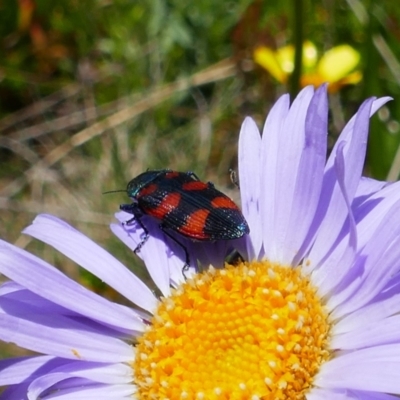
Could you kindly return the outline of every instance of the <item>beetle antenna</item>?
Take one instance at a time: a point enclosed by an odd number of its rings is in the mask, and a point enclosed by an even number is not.
[[[102,194],[107,194],[111,193],[124,192],[126,193],[127,192],[126,189],[124,190],[115,190],[103,192]]]

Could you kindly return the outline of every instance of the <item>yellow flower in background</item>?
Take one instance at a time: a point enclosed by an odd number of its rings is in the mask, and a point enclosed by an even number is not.
[[[361,72],[355,69],[359,63],[360,59],[360,54],[355,49],[348,45],[341,45],[334,47],[326,52],[318,60],[318,53],[315,46],[312,42],[308,41],[303,44],[303,69],[301,79],[301,86],[313,85],[318,86],[326,82],[329,83],[328,90],[331,92],[336,92],[343,86],[349,84],[356,84],[361,80],[362,76]],[[255,62],[264,68],[279,82],[285,84],[289,78],[294,69],[294,59],[295,51],[293,45],[288,45],[276,50],[263,46],[256,48],[254,52],[254,58]]]

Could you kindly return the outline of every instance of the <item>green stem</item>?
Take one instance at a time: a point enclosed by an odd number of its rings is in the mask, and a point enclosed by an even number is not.
[[[300,87],[300,82],[302,70],[302,61],[303,39],[303,24],[304,20],[303,13],[303,0],[293,0],[293,9],[292,7],[294,13],[293,18],[293,42],[295,47],[294,68],[293,72],[290,78],[290,92],[292,100],[296,96],[299,91]]]

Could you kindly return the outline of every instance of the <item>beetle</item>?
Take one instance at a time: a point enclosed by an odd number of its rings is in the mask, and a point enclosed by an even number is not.
[[[129,224],[135,219],[146,233],[134,251],[138,252],[148,239],[149,233],[141,219],[142,215],[151,216],[160,222],[159,228],[175,242],[182,247],[185,252],[185,263],[184,270],[189,267],[189,254],[185,247],[171,232],[175,233],[195,241],[212,241],[237,239],[249,233],[249,227],[243,215],[237,205],[227,196],[215,188],[211,182],[204,183],[192,172],[180,172],[168,169],[149,170],[140,174],[128,183],[126,191],[133,203],[127,204],[121,204],[120,209],[133,215],[133,218],[125,223]]]

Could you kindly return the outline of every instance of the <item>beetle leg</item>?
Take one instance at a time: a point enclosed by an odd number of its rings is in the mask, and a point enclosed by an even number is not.
[[[187,174],[187,175],[193,178],[198,181],[200,181],[200,179],[194,172],[190,171],[189,171],[185,173]]]
[[[201,181],[199,177],[193,172],[192,171],[188,171],[186,174],[194,179],[198,181]],[[211,182],[207,182],[208,187],[215,188],[215,185]]]
[[[183,249],[185,254],[185,263],[182,269],[182,273],[185,279],[186,279],[185,272],[187,272],[189,270],[190,264],[190,259],[189,254],[186,247],[177,239],[168,232],[168,228],[167,228],[162,224],[159,225],[160,229],[171,239]]]
[[[125,222],[125,224],[129,224],[136,219],[139,214],[137,204],[133,203],[129,204],[121,204],[120,206],[120,210],[124,211],[130,214],[134,215],[135,216],[131,219]]]
[[[144,234],[141,238],[141,240],[137,246],[134,250],[135,254],[139,252],[148,239],[149,238],[149,234],[148,230],[143,223],[141,219],[142,214],[135,203],[131,203],[133,204],[122,204],[120,205],[120,209],[124,211],[133,215],[134,216],[123,224],[128,225],[129,225],[134,221],[136,221],[143,230]]]
[[[144,235],[141,238],[141,240],[134,250],[134,253],[137,254],[149,238],[149,234],[148,230],[143,223],[141,219],[141,215],[137,214],[139,215],[135,215],[133,219],[137,221],[137,222],[143,230],[144,231]],[[129,222],[132,220],[128,221]]]

